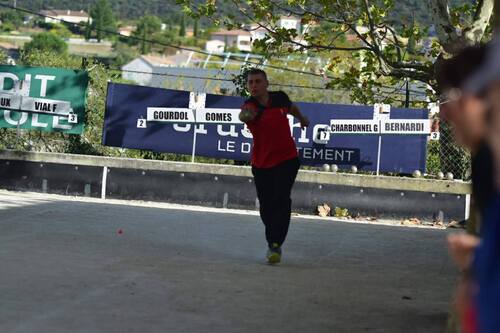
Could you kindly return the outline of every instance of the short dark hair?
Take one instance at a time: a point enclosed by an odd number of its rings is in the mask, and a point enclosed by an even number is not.
[[[249,69],[246,74],[246,78],[248,79],[248,76],[251,75],[263,75],[266,80],[267,80],[267,75],[265,71],[261,69],[257,68],[254,67],[254,68]]]
[[[437,62],[436,75],[439,90],[442,92],[446,89],[453,88],[461,88],[462,86],[469,77],[478,70],[485,60],[486,56],[486,45],[478,45],[476,46],[471,46],[464,48],[458,55],[446,60],[441,60]]]

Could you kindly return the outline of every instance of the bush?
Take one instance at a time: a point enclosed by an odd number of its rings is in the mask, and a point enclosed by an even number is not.
[[[16,29],[15,25],[13,23],[9,22],[5,22],[0,25],[0,27],[1,31],[8,32],[15,31]]]
[[[66,43],[61,38],[54,34],[46,32],[42,32],[33,36],[32,40],[28,43],[24,45],[24,51],[28,53],[32,53],[34,51],[46,51],[55,53],[60,54],[66,54],[68,47]]]
[[[441,145],[439,141],[430,141],[428,142],[427,151],[427,161],[426,163],[427,169],[426,173],[435,175],[440,171],[442,171],[441,166],[441,162],[440,155]]]

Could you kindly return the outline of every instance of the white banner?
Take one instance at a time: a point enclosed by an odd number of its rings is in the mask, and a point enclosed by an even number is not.
[[[431,132],[430,136],[430,140],[437,141],[439,141],[440,137],[440,132]]]
[[[151,107],[147,107],[147,121],[171,122],[174,123],[195,123],[195,116],[193,110],[188,108],[173,108]]]
[[[335,134],[380,134],[380,122],[377,120],[354,119],[352,120],[331,120],[330,125],[330,133]]]
[[[22,97],[21,106],[21,110],[25,111],[50,114],[63,115],[67,115],[71,112],[71,107],[70,102],[54,100],[39,98],[26,97]]]
[[[392,134],[427,135],[430,135],[431,131],[431,124],[429,119],[397,119],[367,120],[359,119],[361,120],[352,119],[350,120],[331,120],[329,131],[333,134],[383,134],[387,135]]]
[[[19,110],[21,107],[21,96],[19,95],[10,94],[6,93],[0,93],[0,107],[3,109],[8,109]]]
[[[241,110],[239,109],[212,108],[202,108],[196,110],[196,123],[202,123],[235,124],[239,124],[243,123],[239,120],[239,114]]]
[[[404,119],[394,119],[390,120],[386,120],[382,121],[381,128],[381,134],[412,134],[429,135],[431,131],[431,126],[430,120],[426,119],[422,120]]]
[[[374,110],[373,119],[376,120],[385,120],[390,119],[391,105],[385,104],[375,104],[374,106]]]

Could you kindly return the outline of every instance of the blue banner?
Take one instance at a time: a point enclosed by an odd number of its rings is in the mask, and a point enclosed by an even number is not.
[[[103,145],[191,155],[193,147],[194,130],[196,126],[196,138],[195,155],[199,156],[246,161],[250,159],[252,140],[250,133],[243,124],[177,124],[161,122],[147,122],[146,128],[139,128],[139,121],[147,119],[147,107],[189,108],[190,92],[121,84],[109,83],[103,133]],[[290,116],[290,123],[301,161],[306,165],[336,164],[341,167],[354,165],[363,170],[376,171],[379,135],[332,135],[327,143],[318,139],[317,132],[329,126],[332,119],[373,119],[374,113],[373,106],[338,105],[295,102],[303,114],[309,118],[310,126],[303,131],[298,121]],[[427,137],[423,135],[383,135],[381,145],[381,155],[380,172],[411,173],[415,170],[425,171]],[[205,108],[239,108],[245,99],[239,97],[206,94]],[[392,108],[389,119],[428,119],[428,111],[421,109],[406,109]]]

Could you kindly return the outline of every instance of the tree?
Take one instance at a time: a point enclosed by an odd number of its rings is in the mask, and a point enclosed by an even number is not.
[[[86,41],[87,39],[87,41],[91,38],[92,32],[92,26],[90,22],[90,20],[89,20],[85,22],[84,37]]]
[[[4,22],[6,23],[2,23],[0,26],[1,31],[8,32],[15,31],[16,29],[15,25],[10,22]]]
[[[421,26],[416,22],[407,26],[394,26],[393,19],[394,0],[373,1],[363,0],[347,0],[318,2],[314,0],[292,0],[285,2],[272,1],[234,2],[236,11],[245,19],[239,19],[236,15],[220,16],[216,10],[218,1],[208,0],[204,5],[196,6],[194,0],[179,0],[194,18],[203,15],[213,18],[216,23],[223,24],[230,28],[239,28],[246,23],[253,23],[267,30],[268,38],[256,42],[266,54],[300,52],[307,50],[318,52],[347,52],[348,57],[364,58],[365,67],[359,69],[359,63],[353,64],[351,69],[343,78],[330,81],[330,85],[349,85],[349,88],[355,88],[361,83],[363,91],[371,86],[378,87],[373,77],[386,77],[395,82],[409,79],[426,83],[437,90],[434,74],[439,63],[438,59],[456,54],[467,45],[475,45],[483,39],[492,15],[494,0],[477,1],[475,5],[466,4],[450,9],[449,0],[428,0],[429,7],[434,19],[437,37],[429,50],[423,42],[429,35],[429,28]],[[285,29],[276,24],[281,15],[292,15],[300,18],[301,25],[312,24],[317,29],[310,29],[299,39],[299,32],[295,29]],[[331,56],[327,73],[335,74],[334,67],[340,60]],[[341,41],[345,35],[352,36],[356,41],[347,46]],[[411,43],[417,44],[414,48],[409,47]]]
[[[51,28],[49,32],[50,32],[62,38],[69,38],[72,34],[71,32],[66,25],[59,23],[54,23]]]
[[[49,32],[43,32],[33,36],[31,41],[24,45],[24,53],[32,53],[36,51],[40,52],[44,51],[51,52],[59,54],[66,54],[68,47],[66,43],[61,38],[54,34]]]
[[[185,19],[183,15],[181,18],[180,24],[179,35],[180,37],[184,37],[186,34]]]
[[[197,38],[198,36],[198,20],[196,19],[194,20],[193,29],[193,37]]]
[[[11,27],[13,27],[17,30],[23,23],[23,19],[22,14],[14,10],[9,10],[1,13],[0,14],[0,19],[2,23],[2,25],[6,24]],[[3,28],[3,30],[8,30],[4,28]]]
[[[452,7],[452,0],[429,0],[425,2],[434,24],[435,38],[431,33],[428,25],[423,25],[415,19],[405,23],[398,16],[395,5],[404,6],[392,0],[340,0],[336,1],[292,0],[285,1],[267,0],[240,2],[233,0],[233,12],[225,15],[217,7],[224,1],[207,0],[201,4],[194,0],[177,0],[192,17],[209,17],[216,23],[230,28],[241,28],[250,23],[267,31],[267,37],[254,43],[255,47],[269,58],[273,56],[307,51],[328,59],[328,63],[322,69],[322,74],[327,80],[326,87],[350,90],[352,101],[367,104],[382,102],[390,104],[405,102],[397,99],[402,95],[393,93],[408,82],[417,82],[428,88],[426,93],[434,101],[440,93],[435,78],[443,59],[453,56],[469,45],[474,45],[489,38],[494,0],[467,2]],[[283,28],[278,23],[281,15],[291,15],[299,18],[301,25],[308,25],[309,29],[300,35],[300,30]],[[464,170],[463,166],[454,166],[448,155],[443,157],[442,171],[451,171],[458,177]],[[442,135],[442,145],[449,145],[449,135]],[[449,131],[445,124],[441,130]],[[422,6],[423,0],[417,3]]]
[[[118,41],[114,43],[113,47],[113,51],[116,55],[112,63],[113,67],[118,68],[124,65],[139,56],[139,54],[138,50],[134,47],[128,45],[128,44]]]
[[[116,31],[116,24],[114,16],[112,9],[107,0],[98,0],[90,10],[90,15],[92,19],[92,29],[96,31],[96,37],[99,42],[103,39],[107,31]]]
[[[134,32],[133,31],[133,36],[141,39],[141,54],[145,54],[149,52],[151,48],[151,44],[146,42],[147,39],[152,40],[151,36],[156,33],[158,33],[161,29],[161,21],[158,17],[154,16],[147,15],[140,19]]]
[[[0,64],[9,64],[9,58],[5,51],[4,50],[0,50]]]

